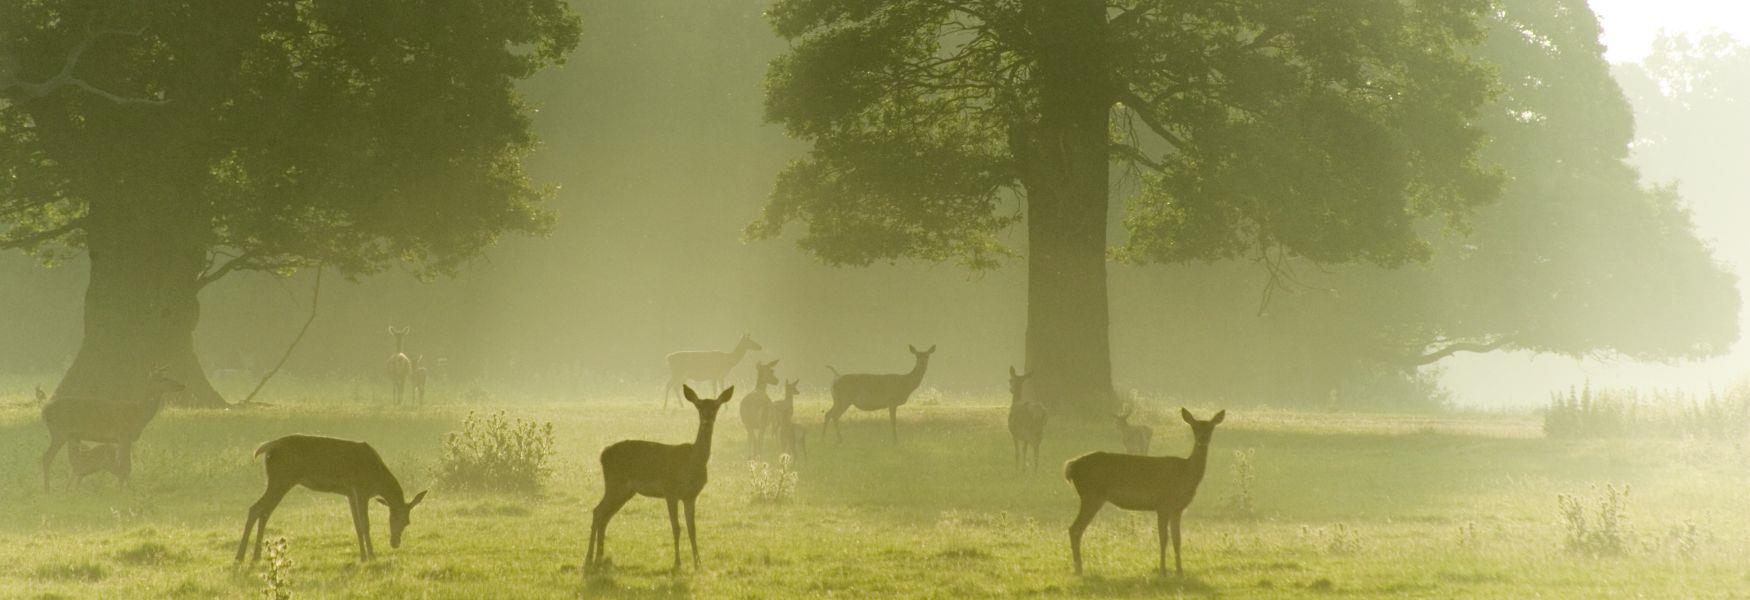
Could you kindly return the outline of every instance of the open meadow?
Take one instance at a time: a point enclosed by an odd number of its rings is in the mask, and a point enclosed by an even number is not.
[[[121,490],[107,473],[87,478],[80,490],[68,491],[62,461],[51,492],[40,490],[38,460],[47,437],[34,406],[15,396],[0,411],[0,596],[21,598],[248,597],[260,595],[267,561],[238,567],[232,559],[246,510],[263,489],[263,468],[250,453],[261,442],[290,432],[316,433],[370,441],[411,492],[433,487],[430,498],[414,512],[403,547],[389,551],[383,508],[372,506],[377,560],[360,565],[342,497],[296,489],[275,514],[267,538],[284,538],[290,565],[280,573],[293,597],[463,598],[678,597],[780,598],[787,597],[1746,597],[1750,590],[1750,520],[1746,509],[1750,451],[1741,443],[1654,439],[1547,441],[1535,415],[1365,415],[1234,409],[1215,432],[1207,476],[1185,519],[1185,577],[1155,575],[1155,519],[1107,506],[1087,533],[1087,575],[1072,574],[1065,530],[1077,507],[1061,463],[1086,451],[1120,449],[1110,422],[1050,423],[1038,472],[1015,473],[1002,396],[949,398],[927,393],[900,411],[900,445],[889,444],[885,415],[854,412],[846,418],[843,444],[819,438],[818,422],[826,406],[820,390],[803,390],[796,416],[812,430],[793,494],[780,502],[758,501],[742,429],[731,407],[720,418],[698,522],[704,570],[671,573],[669,533],[662,502],[640,497],[625,507],[609,530],[610,569],[586,576],[580,572],[591,508],[602,491],[597,453],[619,438],[690,441],[698,419],[689,408],[663,412],[653,398],[543,402],[493,398],[478,406],[442,396],[423,408],[397,408],[320,400],[314,391],[300,401],[231,412],[169,410],[150,426],[137,450],[133,487]],[[555,424],[552,476],[539,494],[464,492],[434,486],[443,438],[472,411],[496,412]],[[1141,421],[1156,428],[1154,454],[1185,455],[1190,429],[1157,402]],[[1596,512],[1605,484],[1629,487],[1620,528],[1599,527]],[[1557,496],[1578,496],[1590,529],[1573,550]]]

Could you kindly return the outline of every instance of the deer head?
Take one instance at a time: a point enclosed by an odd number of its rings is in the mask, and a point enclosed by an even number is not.
[[[1184,421],[1191,426],[1196,446],[1207,446],[1210,442],[1214,428],[1225,419],[1225,410],[1219,411],[1210,420],[1197,420],[1187,409],[1181,408],[1181,416]]]
[[[795,396],[799,394],[799,380],[790,380],[785,383],[785,400],[788,401],[793,400]]]
[[[749,334],[744,333],[737,344],[736,351],[763,351],[762,346],[753,340]]]
[[[1123,412],[1119,413],[1111,413],[1115,421],[1116,426],[1121,432],[1128,428],[1128,419],[1134,412],[1135,405],[1130,403],[1125,403]]]
[[[909,351],[913,354],[916,361],[916,367],[920,369],[927,367],[932,354],[936,351],[937,345],[932,345],[929,349],[921,351],[914,346],[908,345]]]
[[[726,389],[715,399],[707,398],[702,399],[688,386],[683,386],[684,398],[694,406],[699,413],[702,424],[713,423],[721,407],[729,402],[734,390],[733,386]]]
[[[777,385],[779,381],[775,374],[774,369],[779,360],[775,360],[765,363],[756,363],[757,374],[756,383],[756,391],[763,390],[766,386]]]
[[[426,491],[421,491],[413,497],[412,501],[404,501],[399,498],[388,500],[382,497],[376,498],[379,503],[389,508],[390,541],[392,549],[398,549],[401,542],[403,532],[409,523],[411,510],[421,502],[426,495]]]
[[[1021,400],[1025,381],[1031,377],[1031,374],[1019,374],[1014,367],[1010,366],[1008,371],[1009,373],[1009,385],[1012,397],[1012,404],[1018,404]]]

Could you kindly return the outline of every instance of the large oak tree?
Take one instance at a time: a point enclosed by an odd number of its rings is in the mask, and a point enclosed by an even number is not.
[[[167,364],[205,406],[223,402],[207,383],[192,346],[201,288],[229,274],[246,271],[286,272],[317,265],[355,277],[398,267],[429,276],[452,272],[505,234],[544,232],[553,218],[539,206],[545,194],[527,181],[519,161],[534,146],[527,111],[513,84],[560,60],[577,43],[580,23],[561,0],[445,0],[434,2],[362,0],[170,0],[123,3],[94,0],[0,2],[0,249],[22,249],[50,260],[83,251],[90,263],[83,343],[57,393],[111,396],[127,395],[153,363]]]
[[[768,78],[768,117],[814,148],[779,176],[770,204],[748,231],[753,238],[775,237],[791,222],[807,225],[799,244],[829,263],[851,265],[911,258],[988,268],[1023,252],[1028,265],[1026,362],[1041,398],[1084,410],[1104,410],[1112,394],[1106,266],[1114,163],[1140,176],[1127,213],[1125,256],[1147,263],[1252,258],[1274,266],[1295,258],[1328,263],[1363,261],[1395,266],[1430,255],[1420,226],[1431,216],[1453,224],[1498,193],[1500,178],[1476,160],[1484,138],[1471,119],[1490,97],[1492,74],[1469,54],[1491,3],[1481,0],[1247,0],[1201,3],[1134,0],[779,0],[769,13],[776,30],[795,46],[772,65]],[[1009,247],[998,234],[1024,220],[1025,246]]]

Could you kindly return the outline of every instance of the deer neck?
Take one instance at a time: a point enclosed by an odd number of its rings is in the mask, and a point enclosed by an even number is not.
[[[1208,457],[1208,452],[1210,440],[1194,440],[1194,447],[1187,459],[1194,481],[1200,481],[1205,473]]]
[[[714,428],[714,421],[701,421],[693,445],[689,465],[692,469],[701,471],[705,469],[709,459]]]
[[[907,377],[914,387],[921,383],[921,380],[927,369],[927,364],[921,361],[915,363],[913,369],[907,373]]]

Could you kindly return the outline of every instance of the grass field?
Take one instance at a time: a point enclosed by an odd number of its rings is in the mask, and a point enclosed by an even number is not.
[[[313,399],[230,413],[168,411],[149,427],[137,450],[134,486],[120,490],[106,474],[88,478],[82,490],[64,491],[64,461],[52,492],[41,491],[37,460],[47,440],[36,409],[21,396],[0,397],[0,526],[0,596],[11,598],[260,597],[262,566],[231,561],[246,511],[265,480],[250,451],[265,439],[297,431],[373,442],[411,493],[432,483],[442,437],[474,409],[554,422],[558,435],[557,466],[545,492],[535,497],[436,491],[414,514],[403,547],[388,551],[385,510],[373,507],[378,560],[359,565],[342,497],[295,490],[273,519],[268,535],[288,540],[290,590],[296,597],[521,598],[692,596],[741,598],[840,597],[1750,597],[1750,451],[1742,443],[1671,440],[1555,441],[1541,439],[1534,415],[1392,416],[1233,410],[1215,435],[1208,475],[1185,520],[1185,578],[1154,575],[1154,518],[1107,507],[1088,531],[1086,576],[1071,574],[1066,530],[1076,497],[1061,475],[1061,462],[1083,452],[1119,447],[1109,422],[1051,424],[1040,471],[1016,474],[1003,418],[1005,398],[950,398],[901,409],[900,447],[889,445],[885,415],[849,414],[842,444],[820,439],[817,422],[826,405],[817,390],[806,390],[796,412],[813,430],[795,498],[786,504],[754,504],[742,430],[731,405],[719,424],[709,483],[698,513],[704,570],[671,573],[668,523],[661,501],[637,498],[620,513],[608,535],[613,567],[603,574],[580,575],[590,509],[601,491],[596,454],[607,443],[629,437],[675,442],[692,438],[696,420],[691,410],[662,413],[650,399],[434,406],[406,410]],[[1603,483],[1630,485],[1625,554],[1595,558],[1566,551],[1558,494],[1590,497]],[[1154,406],[1155,453],[1188,453],[1189,429]],[[1252,450],[1255,513],[1235,509],[1235,451]]]

